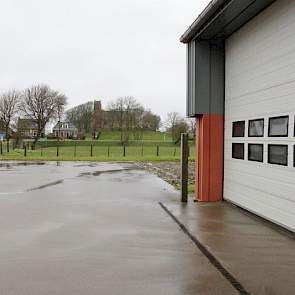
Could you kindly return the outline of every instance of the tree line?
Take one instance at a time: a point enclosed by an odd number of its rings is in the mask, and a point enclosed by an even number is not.
[[[27,88],[21,91],[15,90],[11,90],[4,93],[0,96],[0,128],[5,130],[6,138],[9,140],[11,136],[11,128],[15,122],[16,116],[23,116],[29,119],[37,125],[37,133],[34,139],[34,144],[36,144],[45,128],[46,124],[55,120],[61,121],[67,104],[67,97],[62,93],[43,84],[39,84]],[[195,125],[194,121],[185,119],[177,112],[168,113],[166,122],[162,123],[160,116],[145,108],[138,100],[131,96],[117,98],[109,103],[106,108],[100,112],[101,119],[106,125],[109,130],[116,130],[120,131],[122,144],[128,143],[131,133],[136,141],[143,138],[143,132],[148,130],[153,131],[157,131],[161,127],[165,128],[167,132],[171,133],[172,139],[176,144],[180,139],[181,132],[190,132],[194,137],[195,131]],[[80,131],[87,133],[93,132],[93,116],[96,115],[93,109],[93,101],[89,102],[73,107],[65,112],[66,121],[73,123]]]
[[[115,130],[120,131],[120,136],[122,144],[128,143],[131,134],[136,141],[142,139],[144,131],[158,131],[161,127],[171,134],[172,139],[175,143],[179,142],[181,134],[187,132],[193,137],[195,137],[195,123],[194,119],[186,119],[177,112],[171,112],[167,114],[167,118],[165,122],[161,122],[161,117],[150,110],[145,108],[138,100],[131,96],[127,96],[125,97],[120,97],[108,103],[107,108],[100,113],[102,121],[107,122],[107,127],[104,128],[113,131]],[[69,109],[66,113],[66,120],[72,123],[80,130],[82,130],[86,133],[91,133],[93,130],[93,116],[98,115],[93,112],[93,100]]]
[[[142,139],[143,132],[148,130],[153,131],[159,130],[161,123],[161,118],[150,110],[144,108],[142,104],[132,96],[127,96],[125,97],[120,97],[110,102],[107,106],[105,110],[103,110],[99,113],[93,112],[93,102],[89,102],[73,107],[66,112],[66,120],[74,124],[79,130],[83,130],[85,133],[89,133],[96,129],[94,125],[95,120],[94,116],[99,116],[99,118],[104,124],[104,129],[112,131],[116,130],[121,132],[121,143],[128,143],[131,133],[136,140]]]
[[[11,136],[11,128],[17,116],[23,116],[29,119],[37,125],[37,133],[34,140],[34,146],[40,137],[42,132],[45,128],[46,124],[53,120],[59,119],[62,115],[67,102],[67,97],[62,93],[56,90],[52,89],[47,85],[40,84],[38,85],[34,85],[21,91],[15,90],[11,90],[4,93],[0,96],[0,123],[5,131],[6,140],[9,140]]]

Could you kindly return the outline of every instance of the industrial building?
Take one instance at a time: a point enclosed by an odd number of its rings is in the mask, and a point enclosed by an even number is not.
[[[226,200],[295,232],[295,135],[294,126],[295,104],[295,1],[285,0],[213,0],[205,9],[182,36],[180,41],[187,44],[187,113],[189,117],[195,117],[197,124],[197,155],[196,198],[200,201],[211,201]]]

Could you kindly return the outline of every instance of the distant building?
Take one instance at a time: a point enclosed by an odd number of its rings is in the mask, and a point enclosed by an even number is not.
[[[93,104],[92,126],[91,125],[92,129],[93,135],[98,132],[104,130],[117,130],[119,127],[114,117],[114,115],[111,115],[111,111],[105,110],[102,107],[101,101],[99,101],[95,100]]]
[[[2,140],[6,139],[6,130],[4,122],[0,120],[0,140]],[[8,131],[10,138],[13,135],[14,131],[9,127]]]
[[[103,129],[108,129],[106,117],[106,111],[102,109],[101,101],[94,101],[93,106],[93,110],[92,125],[92,129],[94,133]]]
[[[75,127],[75,125],[69,122],[59,122],[54,126],[53,131],[53,133],[55,137],[67,139],[72,138],[77,138],[78,134],[78,128]]]
[[[3,121],[0,121],[0,140],[4,140],[6,137],[6,132],[5,127]]]
[[[37,136],[38,130],[38,124],[34,120],[27,118],[19,118],[18,120],[17,127],[17,131],[21,137],[26,138],[34,138]],[[45,135],[44,129],[41,133],[41,137],[44,137]]]

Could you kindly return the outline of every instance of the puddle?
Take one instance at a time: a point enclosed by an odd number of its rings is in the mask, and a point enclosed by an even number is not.
[[[78,177],[91,176],[99,176],[103,174],[110,174],[124,171],[129,170],[131,169],[112,169],[110,170],[99,171],[89,172],[83,172],[78,175]]]
[[[60,180],[46,184],[33,188],[26,190],[26,192],[34,191],[36,190],[40,190],[48,187],[53,186],[60,184],[64,182],[64,180]]]
[[[0,196],[5,195],[3,196],[8,195],[16,195],[24,193],[22,191],[18,191],[16,192],[0,192]]]
[[[97,166],[97,164],[95,163],[90,163],[88,164],[78,164],[73,166],[76,167],[91,167],[92,168]]]
[[[1,162],[0,163],[0,168],[4,168],[9,169],[13,167],[20,166],[37,166],[44,165],[47,163],[45,162],[3,162],[5,163]]]

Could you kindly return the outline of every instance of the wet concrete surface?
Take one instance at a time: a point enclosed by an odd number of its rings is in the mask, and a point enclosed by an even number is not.
[[[295,294],[295,234],[282,229],[226,202],[212,203],[190,203],[186,205],[180,205],[176,203],[167,202],[166,205],[169,210],[188,230],[191,234],[199,240],[218,260],[243,286],[250,294],[266,294],[270,295],[281,294],[287,295],[291,294]]]
[[[118,163],[114,164],[65,162],[61,163],[1,162],[0,169],[0,295],[47,295],[130,294],[140,295],[151,294],[183,295],[198,294],[238,294],[233,287],[195,246],[163,210],[157,202],[161,201],[168,205],[182,217],[186,216],[185,210],[179,209],[177,192],[169,185],[157,177],[137,168],[132,164]],[[219,250],[232,243],[239,246],[238,228],[242,223],[234,224],[234,219],[230,224],[235,227],[236,241],[228,241],[227,236],[218,232],[226,227],[219,223],[203,226],[203,230],[199,232],[206,242],[214,242]],[[227,252],[227,256],[222,256],[230,265],[234,263],[232,253]],[[272,236],[268,240],[284,247],[279,241]],[[279,262],[278,258],[270,258],[269,267],[275,262]],[[212,217],[217,218],[216,213],[212,212]],[[279,265],[280,269],[290,266]],[[192,216],[192,211],[188,211],[188,216]],[[243,255],[244,263],[248,261]],[[286,255],[284,262],[290,257]],[[239,250],[233,249],[234,254]],[[256,236],[261,233],[257,231]]]

